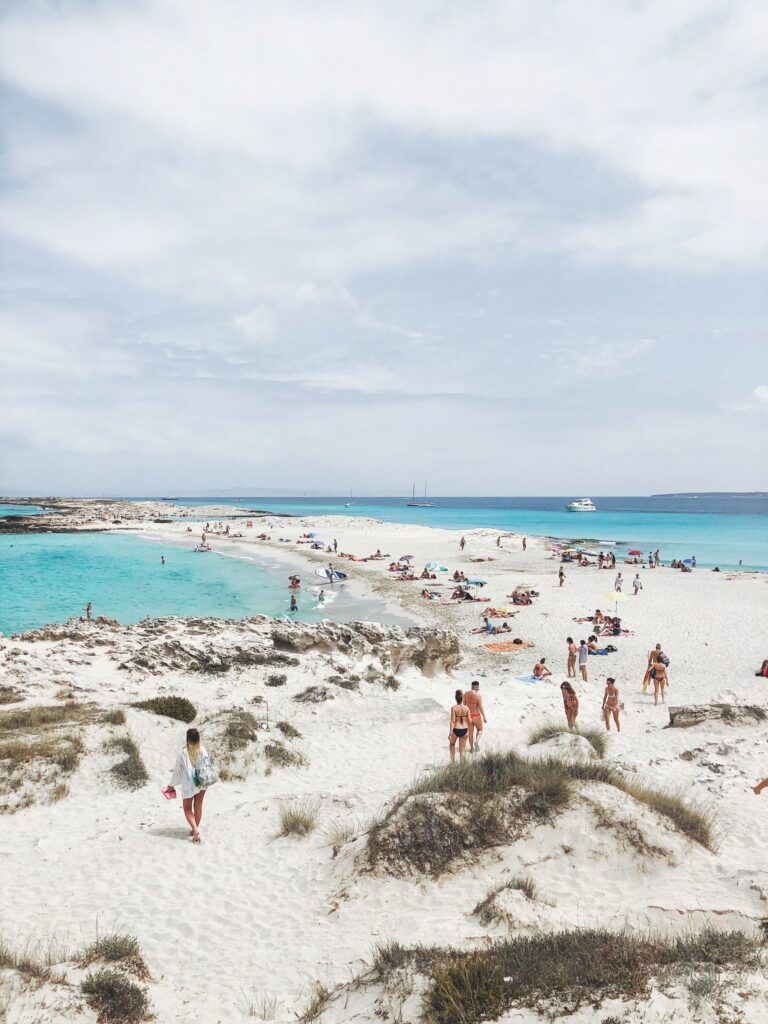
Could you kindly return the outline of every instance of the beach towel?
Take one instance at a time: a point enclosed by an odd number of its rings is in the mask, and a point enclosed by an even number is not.
[[[532,674],[522,675],[514,677],[513,678],[514,681],[518,681],[526,683],[537,683],[542,682],[540,678]]]
[[[510,640],[505,640],[481,644],[480,646],[491,651],[503,653],[517,651],[533,647],[533,643],[527,642],[516,644]]]

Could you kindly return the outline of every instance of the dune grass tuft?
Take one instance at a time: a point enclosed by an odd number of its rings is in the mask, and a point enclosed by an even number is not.
[[[280,822],[280,836],[287,836],[292,835],[300,837],[305,837],[315,830],[320,806],[319,801],[312,798],[304,798],[286,801],[280,804],[279,810]]]
[[[288,722],[283,720],[276,723],[276,728],[288,739],[298,739],[302,737],[301,732]]]
[[[87,975],[80,984],[80,988],[90,1006],[98,1013],[98,1020],[104,1024],[131,1024],[149,1019],[149,1002],[146,991],[114,970],[105,968]]]
[[[177,696],[160,696],[133,703],[133,707],[189,724],[196,718],[197,711],[194,705],[185,698]]]
[[[429,987],[424,996],[424,1017],[432,1024],[472,1024],[495,1019],[515,1005],[541,1009],[542,1003],[567,1002],[568,1013],[575,1013],[583,1002],[597,1007],[606,998],[639,998],[647,992],[651,978],[662,972],[676,974],[708,966],[753,969],[759,964],[759,943],[740,932],[718,932],[707,930],[681,938],[663,938],[631,932],[615,933],[597,928],[514,938],[499,942],[484,950],[465,953],[448,950],[434,960]]]
[[[0,688],[0,705],[4,705],[23,702],[24,696],[12,686],[2,685]]]
[[[562,734],[577,735],[581,736],[587,740],[596,752],[599,758],[603,758],[607,750],[608,742],[608,735],[605,730],[597,728],[576,729],[570,730],[566,724],[553,722],[544,724],[533,731],[528,738],[528,746],[533,746],[545,740],[550,739]]]
[[[331,991],[319,981],[315,981],[312,986],[307,1005],[298,1017],[299,1024],[310,1024],[314,1021],[322,1014],[326,1007],[331,995]]]
[[[505,890],[517,890],[523,892],[527,899],[533,901],[537,898],[538,892],[536,884],[530,877],[520,875],[490,890],[484,898],[475,907],[472,913],[479,918],[483,924],[488,925],[499,921],[502,916],[495,904],[496,897]]]
[[[79,960],[79,967],[85,968],[98,961],[104,961],[110,963],[118,963],[125,969],[140,978],[149,978],[149,972],[141,952],[138,941],[134,936],[122,933],[111,933],[106,935],[98,937],[81,952]]]
[[[277,767],[299,767],[306,766],[307,762],[305,758],[300,753],[290,750],[281,741],[266,743],[264,750],[265,755],[272,766]]]
[[[229,752],[245,749],[252,742],[256,740],[258,723],[256,717],[250,712],[240,709],[234,709],[228,713],[227,722],[223,734],[223,742]]]
[[[273,673],[268,675],[265,680],[265,685],[271,687],[280,687],[286,685],[287,681],[287,675],[282,673]]]
[[[105,748],[109,751],[121,751],[126,755],[125,759],[113,765],[110,771],[122,787],[133,790],[143,787],[149,778],[148,772],[141,756],[139,748],[134,739],[129,735],[117,737],[105,743]]]
[[[75,702],[70,702],[65,704],[44,706],[39,705],[11,711],[0,712],[0,733],[6,733],[14,731],[37,731],[48,726],[86,720],[92,712],[94,707]]]
[[[113,708],[104,712],[102,719],[103,723],[118,726],[124,725],[126,722],[126,716],[124,711],[120,708]]]

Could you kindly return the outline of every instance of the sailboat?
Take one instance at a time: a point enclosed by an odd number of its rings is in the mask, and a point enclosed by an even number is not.
[[[350,499],[347,503],[346,501],[344,507],[348,508],[351,507],[355,506],[358,504],[356,502],[352,500],[352,488],[350,488]]]
[[[425,480],[424,489],[424,500],[420,501],[416,500],[415,491],[415,482],[413,485],[412,496],[411,500],[407,502],[407,507],[418,507],[431,508],[436,507],[434,503],[426,500],[427,496],[427,485]]]

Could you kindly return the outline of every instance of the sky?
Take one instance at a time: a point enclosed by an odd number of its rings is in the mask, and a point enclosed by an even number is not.
[[[768,74],[768,8],[762,0],[502,0],[406,0],[123,0],[6,0],[0,4],[0,76],[3,139],[0,176],[0,494],[205,494],[215,489],[261,487],[331,494],[405,493],[427,479],[431,494],[639,494],[664,491],[768,489]]]

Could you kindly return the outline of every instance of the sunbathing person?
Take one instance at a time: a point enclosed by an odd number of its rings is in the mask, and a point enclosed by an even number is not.
[[[755,673],[756,676],[768,678],[768,657],[762,661],[761,669]]]
[[[533,668],[533,675],[537,678],[544,678],[550,676],[552,674],[545,664],[545,657],[542,656]]]

